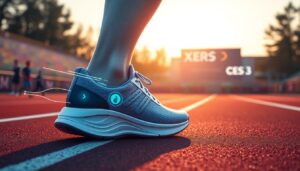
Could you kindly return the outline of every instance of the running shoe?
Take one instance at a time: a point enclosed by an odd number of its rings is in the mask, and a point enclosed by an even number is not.
[[[153,137],[174,135],[187,127],[189,123],[189,117],[187,113],[183,111],[175,110],[169,108],[161,104],[149,91],[142,83],[151,84],[151,80],[134,70],[132,64],[129,68],[129,79],[124,83],[117,87],[108,87],[96,78],[91,76],[85,68],[77,68],[66,99],[66,106],[60,112],[55,122],[55,127],[64,132],[74,134],[92,137],[105,138],[117,138],[127,136],[138,136]]]

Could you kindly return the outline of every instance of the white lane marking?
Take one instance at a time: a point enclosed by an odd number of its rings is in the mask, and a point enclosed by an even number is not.
[[[234,95],[233,96],[233,97],[239,100],[252,103],[263,105],[274,107],[285,109],[292,110],[300,112],[300,107],[289,105],[283,104],[272,102],[261,100],[245,97]]]
[[[54,112],[52,113],[48,113],[42,114],[32,115],[24,116],[16,117],[8,118],[0,119],[0,123],[9,122],[16,121],[25,120],[34,119],[47,117],[56,116],[58,115],[58,112]]]
[[[107,141],[98,141],[86,142],[60,150],[40,156],[31,159],[15,164],[10,165],[3,168],[0,168],[1,171],[20,170],[39,170],[57,163],[80,154],[96,148],[106,144],[115,141],[113,140],[109,140]],[[212,95],[208,97],[181,109],[182,110],[189,111],[211,100],[216,96]],[[58,113],[51,113],[47,115],[55,115]],[[49,116],[42,115],[40,116],[47,117]]]
[[[52,112],[54,113],[50,113],[40,114],[32,115],[16,117],[0,119],[0,123],[10,122],[24,120],[35,119],[47,117],[56,116],[58,115],[58,112]],[[161,103],[166,104],[167,104],[175,102],[183,101],[189,99],[193,99],[190,97],[186,97],[188,98],[174,99],[166,100],[163,102]]]
[[[197,102],[190,105],[181,109],[182,110],[187,111],[187,112],[196,108],[214,99],[216,96],[217,95],[213,94],[201,100],[197,101]]]
[[[114,140],[109,140],[107,141],[94,141],[82,143],[77,145],[73,146],[57,151],[40,156],[31,159],[12,165],[6,166],[8,167],[0,168],[1,171],[21,170],[19,171],[28,170],[39,170],[57,163],[80,154],[111,142]]]

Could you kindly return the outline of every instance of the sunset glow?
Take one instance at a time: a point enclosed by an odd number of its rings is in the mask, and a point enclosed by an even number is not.
[[[167,51],[169,56],[179,56],[181,49],[186,48],[241,48],[243,56],[261,56],[266,55],[264,47],[264,31],[270,23],[274,23],[274,17],[276,13],[281,11],[288,2],[287,0],[254,0],[250,1],[242,0],[163,0],[158,10],[142,34],[136,48],[140,49],[146,46],[153,50],[164,47]],[[83,1],[79,1],[63,0],[59,0],[71,8],[73,20],[87,26],[91,25],[95,31],[94,39],[97,40],[98,35],[101,24],[101,20],[103,12],[104,0],[91,0],[88,5]],[[300,5],[298,0],[291,0],[296,5]]]

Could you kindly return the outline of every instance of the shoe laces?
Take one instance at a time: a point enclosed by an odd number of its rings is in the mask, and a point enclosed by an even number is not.
[[[141,89],[145,89],[144,90],[149,97],[153,99],[151,100],[153,100],[159,104],[161,103],[149,92],[149,91],[141,82],[141,81],[146,84],[149,85],[153,84],[152,83],[151,79],[150,79],[142,74],[136,71],[135,72],[135,77],[139,78],[136,80],[135,81],[139,84]]]

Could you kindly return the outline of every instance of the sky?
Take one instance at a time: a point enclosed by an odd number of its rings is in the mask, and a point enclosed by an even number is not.
[[[181,53],[181,49],[190,48],[241,48],[242,56],[266,56],[264,45],[264,32],[268,25],[275,23],[275,14],[282,11],[284,6],[288,4],[289,0],[163,0],[158,9],[144,30],[136,46],[138,50],[146,46],[154,51],[159,48],[165,48],[169,57],[178,57]],[[94,39],[96,42],[101,26],[105,0],[59,0],[59,2],[64,4],[71,10],[72,14],[71,18],[74,22],[82,24],[87,27],[90,26],[95,30]],[[295,5],[300,6],[300,0],[291,0]]]

